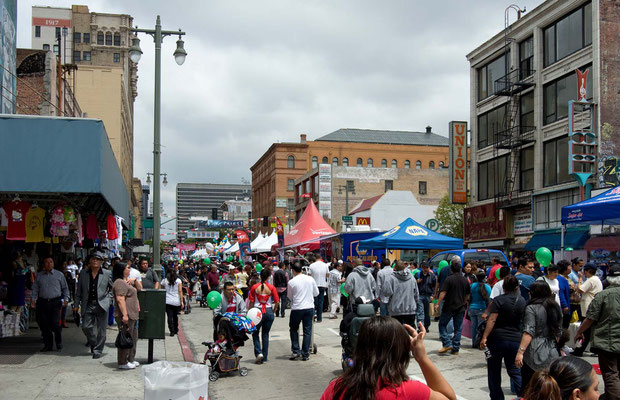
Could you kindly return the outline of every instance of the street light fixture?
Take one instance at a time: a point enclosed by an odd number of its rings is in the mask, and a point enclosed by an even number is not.
[[[342,195],[342,190],[344,189],[346,194],[345,197],[345,215],[349,216],[349,193],[354,194],[355,194],[355,185],[354,181],[352,181],[348,180],[347,182],[346,180],[346,185],[339,185],[338,188],[338,194]]]
[[[159,15],[157,15],[155,29],[132,29],[132,33],[145,33],[150,35],[154,38],[155,46],[155,79],[154,102],[154,140],[153,163],[153,262],[155,271],[160,272],[160,238],[161,216],[160,197],[161,199],[160,186],[160,181],[161,175],[164,175],[163,185],[167,185],[167,178],[166,174],[161,174],[160,169],[161,144],[161,45],[164,37],[174,35],[178,35],[177,47],[174,53],[175,60],[179,66],[184,63],[187,53],[183,46],[184,42],[180,39],[186,33],[180,30],[176,31],[165,31],[161,29],[161,20]],[[132,62],[138,63],[141,57],[142,53],[140,46],[140,41],[137,35],[132,39],[132,45],[129,51],[129,56]]]
[[[151,176],[154,176],[154,174],[149,172],[147,172],[147,177],[146,181],[147,185],[150,185],[152,183]],[[167,173],[160,173],[160,176],[163,176],[163,180],[162,183],[165,187],[166,186],[168,182],[167,177]]]

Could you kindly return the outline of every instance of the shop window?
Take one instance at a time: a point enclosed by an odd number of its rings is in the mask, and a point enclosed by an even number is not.
[[[314,156],[312,158],[312,166],[313,170],[314,168],[318,168],[318,157]]]
[[[478,75],[478,102],[488,97],[489,97],[495,93],[494,86],[495,81],[506,75],[506,71],[505,64],[506,58],[504,54],[503,54],[484,66],[478,69],[477,73]]]
[[[577,74],[573,71],[568,74],[554,81],[544,85],[543,94],[544,122],[545,125],[567,117],[568,115],[568,100],[577,100],[578,95],[577,84]],[[586,84],[587,94],[586,96],[588,100],[592,100],[592,68],[590,66],[579,68],[582,70],[589,70]]]
[[[534,148],[532,145],[531,147],[521,150],[520,155],[520,160],[519,164],[520,174],[519,184],[521,192],[522,191],[534,190]]]
[[[505,129],[505,123],[506,105],[502,105],[485,113],[478,116],[478,133],[477,131],[478,150],[494,144],[497,140],[497,135]]]
[[[429,164],[429,169],[435,169],[435,165],[434,161],[430,161]]]
[[[498,194],[503,194],[506,190],[506,168],[508,160],[508,156],[503,156],[488,161],[482,162],[478,164],[478,200],[483,200],[493,198]]]
[[[74,43],[80,43],[81,41],[81,33],[79,32],[74,32],[73,37],[73,38]]]
[[[114,53],[113,55],[113,59],[114,63],[119,63],[120,61],[120,53]]]
[[[120,33],[116,32],[115,34],[114,32],[114,46],[120,46],[121,44],[121,38]]]
[[[419,181],[419,194],[422,195],[426,195],[427,193],[427,182],[425,181]]]
[[[41,38],[41,26],[35,26],[35,37],[39,38],[40,36]]]
[[[395,159],[394,158],[391,162],[391,168],[397,168],[397,160]]]
[[[91,52],[89,51],[84,51],[83,54],[83,61],[91,61]]]
[[[288,179],[287,182],[287,191],[293,191],[294,189],[294,179]]]
[[[356,165],[358,167],[363,167],[363,162],[362,158],[357,158]]]
[[[85,44],[89,44],[90,42],[90,33],[83,33],[82,40],[83,43]]]
[[[97,45],[104,45],[104,33],[102,32],[98,32],[97,35]]]
[[[73,56],[74,60],[72,61],[77,62],[81,61],[81,52],[79,51],[74,51],[74,58]]]
[[[381,167],[383,168],[387,168],[387,161],[386,159],[382,159],[381,162]]]
[[[327,164],[329,163],[328,158],[329,157],[323,157],[322,160],[322,164]]]
[[[289,155],[287,161],[287,168],[292,169],[296,168],[295,167],[295,159],[293,155]]]
[[[342,160],[342,166],[348,167],[349,165],[349,161],[347,157],[344,157]]]
[[[337,157],[333,157],[332,160],[332,166],[338,166],[338,163],[339,161]]]
[[[105,35],[105,45],[107,46],[111,46],[113,42],[112,32],[107,32]]]
[[[533,52],[533,36],[530,36],[529,38],[519,43],[519,58],[520,78],[521,80],[529,76],[533,73]]]
[[[368,168],[372,168],[373,166],[373,159],[371,158],[370,157],[367,161],[367,166]]]
[[[568,172],[568,137],[560,137],[560,138],[553,140],[544,143],[544,159],[543,184],[545,187],[570,182],[572,178],[570,176]]]
[[[387,192],[389,190],[393,190],[393,180],[385,180],[385,192]]]
[[[544,67],[548,66],[589,45],[592,43],[592,4],[588,3],[560,19],[548,27],[544,29],[543,33],[544,47]]]

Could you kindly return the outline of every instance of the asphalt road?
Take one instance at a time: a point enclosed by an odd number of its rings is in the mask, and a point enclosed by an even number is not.
[[[238,374],[223,375],[215,382],[210,382],[209,392],[212,400],[235,399],[318,399],[330,381],[341,374],[341,349],[338,328],[341,319],[334,320],[324,319],[322,323],[315,325],[315,340],[318,350],[317,354],[312,354],[308,361],[291,361],[287,358],[291,352],[287,318],[276,317],[270,333],[269,362],[258,366],[254,362],[253,346],[251,337],[240,350],[241,364],[249,369],[248,375],[243,377]],[[483,352],[471,348],[471,339],[463,338],[463,347],[458,355],[439,355],[438,351],[442,346],[438,338],[437,323],[433,323],[426,340],[426,346],[429,356],[451,384],[460,400],[477,400],[489,398],[487,380],[486,363]],[[197,362],[203,359],[205,348],[200,342],[212,339],[212,311],[195,305],[191,314],[180,316],[181,323]],[[413,379],[423,380],[422,373],[413,359],[407,371]],[[510,393],[508,376],[504,370],[502,382],[507,400],[517,397]],[[596,358],[586,357],[589,362],[597,363]],[[603,386],[601,381],[600,388],[602,393]]]

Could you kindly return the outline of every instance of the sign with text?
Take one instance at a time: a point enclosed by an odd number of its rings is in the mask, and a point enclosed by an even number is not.
[[[464,212],[464,238],[465,242],[495,239],[501,239],[506,238],[506,220],[504,210],[496,208],[494,203],[474,207],[466,208]]]
[[[219,232],[217,231],[188,231],[187,233],[187,237],[189,238],[202,239],[219,239]]]
[[[276,201],[276,208],[286,208],[287,206],[287,198],[276,198],[275,203]]]
[[[449,157],[450,187],[450,201],[454,204],[467,204],[467,122],[459,121],[451,121],[449,124],[449,144],[450,142]]]
[[[331,200],[332,190],[332,164],[319,164],[319,211],[322,217],[330,219],[331,218],[332,208]]]
[[[356,217],[356,225],[363,225],[370,226],[370,217]]]
[[[70,28],[72,23],[71,19],[44,18],[36,17],[32,17],[32,26],[42,26],[59,27],[63,27]]]
[[[352,222],[353,218],[352,220],[353,217],[348,215],[344,215],[341,217],[343,222]]]
[[[176,248],[180,250],[181,251],[191,251],[195,250],[196,246],[195,244],[176,244]]]
[[[532,214],[530,210],[520,210],[515,212],[513,217],[514,227],[514,235],[522,235],[529,234],[533,232],[532,227]]]

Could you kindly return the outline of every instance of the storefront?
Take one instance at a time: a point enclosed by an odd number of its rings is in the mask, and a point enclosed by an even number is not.
[[[505,251],[507,249],[509,242],[507,235],[507,221],[506,210],[496,207],[495,203],[491,203],[474,207],[466,208],[464,212],[464,241],[467,248],[491,248]]]
[[[18,310],[29,302],[30,288],[42,257],[52,255],[57,269],[62,269],[63,262],[70,258],[84,257],[91,248],[98,247],[106,251],[110,257],[123,254],[123,232],[131,229],[131,218],[129,212],[129,195],[101,120],[6,115],[0,118],[0,272],[7,285],[0,292],[2,304]]]

